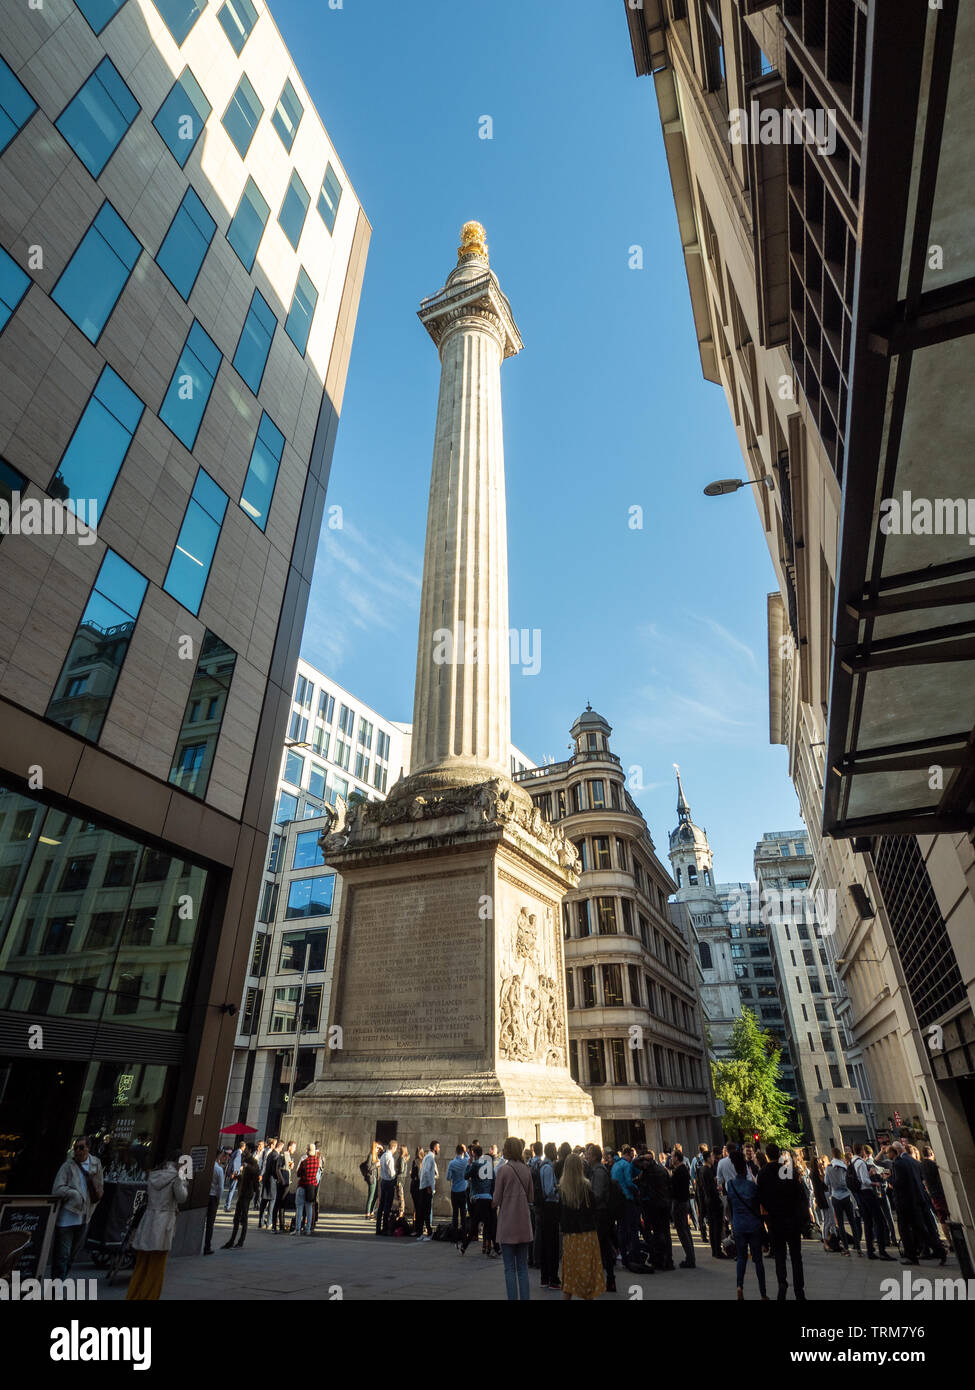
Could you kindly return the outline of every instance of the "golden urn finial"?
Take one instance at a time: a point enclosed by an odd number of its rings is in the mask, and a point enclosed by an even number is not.
[[[461,244],[458,248],[458,258],[474,254],[481,255],[486,261],[488,258],[488,248],[485,238],[485,229],[478,221],[467,221],[461,229]]]

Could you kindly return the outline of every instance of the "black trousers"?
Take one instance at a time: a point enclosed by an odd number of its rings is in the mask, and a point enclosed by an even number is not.
[[[211,1245],[216,1216],[220,1198],[215,1196],[210,1196],[208,1200],[205,1229],[205,1237],[204,1248],[205,1252],[211,1250]]]
[[[248,1225],[249,1212],[252,1196],[242,1199],[238,1199],[234,1212],[232,1231],[229,1244],[238,1243],[242,1246],[244,1242]],[[239,1231],[239,1242],[237,1240]]]
[[[865,1189],[854,1195],[861,1216],[868,1255],[873,1253],[875,1241],[880,1253],[886,1253],[886,1226],[877,1193]]]
[[[613,1287],[615,1283],[615,1270],[616,1248],[614,1240],[615,1230],[615,1224],[606,1209],[597,1209],[596,1217],[597,1221],[597,1233],[606,1282],[608,1287]]]
[[[666,1202],[647,1202],[643,1204],[644,1223],[650,1239],[653,1265],[655,1269],[673,1269],[672,1243],[670,1233],[670,1204]]]
[[[467,1232],[463,1242],[465,1247],[476,1240],[479,1228],[483,1227],[483,1240],[486,1246],[496,1245],[496,1214],[490,1199],[481,1198],[470,1201],[470,1215]]]
[[[460,1192],[451,1191],[451,1207],[452,1211],[451,1226],[453,1230],[459,1229],[462,1237],[466,1230],[467,1190]]]
[[[716,1256],[723,1253],[722,1248],[722,1243],[724,1216],[723,1208],[719,1198],[707,1207],[707,1223],[712,1254]]]
[[[417,1214],[417,1227],[419,1235],[423,1235],[425,1230],[432,1233],[431,1217],[433,1194],[429,1188],[421,1188],[418,1195]]]
[[[539,1247],[538,1251],[541,1281],[543,1285],[557,1283],[559,1271],[559,1210],[557,1202],[546,1202],[538,1210],[540,1219],[539,1224]]]
[[[788,1285],[786,1259],[787,1250],[791,1264],[794,1294],[797,1300],[804,1300],[804,1278],[801,1247],[801,1226],[798,1220],[784,1221],[769,1217],[767,1221],[772,1256],[774,1261],[778,1286],[778,1299],[782,1301],[786,1300]]]

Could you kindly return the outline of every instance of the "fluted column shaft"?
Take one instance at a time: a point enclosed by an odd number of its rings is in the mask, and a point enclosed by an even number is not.
[[[506,516],[500,374],[504,338],[492,313],[471,308],[447,324],[440,341],[441,370],[426,537],[415,694],[412,766],[413,774],[435,770],[469,782],[474,774],[488,777],[509,771],[510,725]]]

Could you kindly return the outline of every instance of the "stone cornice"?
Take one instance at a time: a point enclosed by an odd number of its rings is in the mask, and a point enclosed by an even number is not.
[[[508,301],[500,289],[493,273],[489,271],[476,280],[459,282],[445,288],[421,303],[418,316],[439,349],[447,335],[468,323],[487,328],[498,336],[504,357],[512,356],[521,350],[523,344]]]

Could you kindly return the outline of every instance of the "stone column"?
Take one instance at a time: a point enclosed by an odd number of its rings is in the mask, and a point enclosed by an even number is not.
[[[441,786],[478,783],[509,772],[510,726],[506,520],[500,372],[502,359],[519,351],[522,345],[508,303],[489,264],[482,226],[468,222],[462,230],[457,264],[438,293],[420,304],[419,316],[439,349],[441,365],[423,574],[414,707],[411,784]]]

